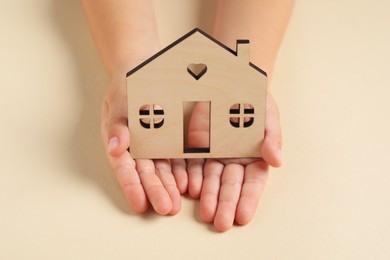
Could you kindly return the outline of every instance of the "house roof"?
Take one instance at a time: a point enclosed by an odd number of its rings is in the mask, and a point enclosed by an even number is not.
[[[128,72],[126,75],[128,77],[149,63],[156,58],[172,48],[189,37],[197,32],[201,33],[201,34],[229,52],[234,55],[237,56],[237,52],[231,49],[225,45],[198,28],[195,28],[183,36],[166,47],[149,58]],[[254,63],[249,62],[249,65],[256,70],[265,76],[267,76],[267,73],[260,68],[253,64]],[[248,43],[249,43],[249,40],[237,40],[237,44]]]

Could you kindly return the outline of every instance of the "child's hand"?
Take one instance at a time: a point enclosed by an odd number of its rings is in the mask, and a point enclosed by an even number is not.
[[[206,222],[213,222],[217,230],[224,231],[230,228],[234,222],[241,225],[247,224],[252,218],[256,211],[257,205],[265,185],[268,175],[268,165],[278,168],[281,164],[281,133],[278,109],[271,95],[267,94],[267,103],[265,129],[265,138],[262,147],[261,147],[263,158],[258,160],[248,159],[209,159],[203,164],[203,160],[188,160],[189,187],[188,188],[190,196],[194,198],[200,197],[200,217]],[[204,136],[208,137],[208,125],[202,123],[199,118],[207,117],[208,109],[202,109],[202,103],[198,103],[193,112],[193,116],[190,123],[189,130],[189,142],[192,147],[203,147],[207,141]],[[203,175],[199,173],[199,169],[203,169]]]
[[[124,75],[115,76],[114,74],[110,88],[107,93],[104,100],[102,112],[102,119],[101,132],[103,141],[106,147],[107,156],[110,164],[115,173],[119,183],[132,209],[136,212],[141,213],[147,211],[149,201],[156,212],[163,215],[170,214],[176,214],[180,209],[180,194],[174,177],[172,173],[172,167],[177,173],[178,179],[183,190],[185,192],[187,184],[182,182],[180,177],[183,171],[182,166],[185,160],[175,160],[172,166],[170,160],[150,160],[146,159],[138,160],[134,160],[131,156],[128,150],[131,142],[127,121],[127,108],[126,83]]]

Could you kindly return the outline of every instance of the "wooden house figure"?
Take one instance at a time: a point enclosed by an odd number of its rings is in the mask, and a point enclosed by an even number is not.
[[[130,153],[135,158],[224,158],[261,157],[261,146],[264,136],[264,129],[267,76],[264,71],[249,62],[249,40],[238,40],[236,52],[230,49],[199,29],[194,29],[127,73],[128,121],[131,138]],[[208,105],[209,119],[209,147],[196,148],[186,147],[186,137],[184,113],[186,105],[202,102]]]

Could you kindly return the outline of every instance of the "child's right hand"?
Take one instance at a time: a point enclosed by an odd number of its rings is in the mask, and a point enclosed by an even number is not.
[[[179,212],[181,206],[180,197],[180,193],[185,193],[187,189],[187,180],[184,160],[175,160],[171,161],[166,159],[157,160],[143,159],[134,160],[129,153],[129,149],[131,140],[127,123],[128,113],[127,108],[126,85],[126,76],[122,75],[113,75],[111,85],[104,99],[102,110],[102,114],[101,135],[106,148],[106,153],[110,164],[125,195],[132,209],[137,213],[141,213],[146,211],[150,202],[155,211],[162,215],[173,215]],[[171,172],[174,168],[175,175]],[[175,176],[177,180],[176,184]]]

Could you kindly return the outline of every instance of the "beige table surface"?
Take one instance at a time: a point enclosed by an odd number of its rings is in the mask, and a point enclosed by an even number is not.
[[[0,10],[0,45],[1,91],[0,98],[1,140],[0,161],[0,259],[390,259],[390,54],[390,0],[365,1],[359,0],[298,1],[280,53],[271,88],[280,106],[284,133],[284,166],[272,172],[256,216],[250,224],[221,234],[198,220],[198,202],[183,198],[183,210],[175,217],[161,217],[154,214],[139,216],[130,211],[106,161],[99,136],[99,122],[100,104],[109,80],[90,35],[79,2],[75,0],[2,0]],[[212,13],[215,6],[209,1],[155,1],[162,43],[166,45],[197,25],[210,32],[210,20],[201,20],[202,16]]]

